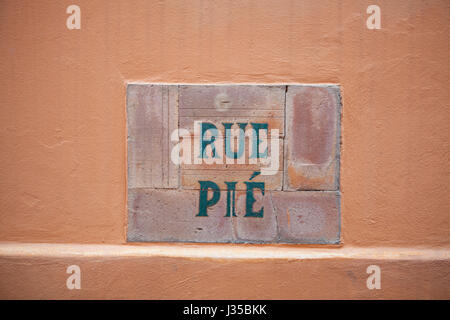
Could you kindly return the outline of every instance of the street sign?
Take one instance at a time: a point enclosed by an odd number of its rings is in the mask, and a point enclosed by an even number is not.
[[[152,241],[260,243],[339,243],[340,234],[339,160],[340,124],[340,88],[333,85],[203,85],[129,84],[127,88],[128,170],[128,241],[146,242]]]

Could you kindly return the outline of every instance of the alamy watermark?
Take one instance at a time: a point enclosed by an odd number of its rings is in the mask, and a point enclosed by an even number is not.
[[[66,12],[66,13],[71,15],[66,19],[66,27],[70,30],[77,29],[81,29],[81,10],[79,6],[77,5],[71,5],[67,7]]]
[[[366,272],[366,273],[371,275],[366,279],[366,285],[369,290],[377,289],[381,289],[381,270],[379,266],[375,265],[371,265],[367,267]]]
[[[261,175],[272,175],[276,174],[280,167],[279,158],[279,129],[271,129],[269,134],[268,123],[220,123],[223,130],[219,130],[218,126],[210,122],[194,121],[194,135],[185,129],[177,129],[172,132],[171,137],[172,142],[178,143],[172,148],[171,157],[172,162],[177,165],[184,164],[224,164],[229,165],[233,164],[237,165],[256,164],[261,164]]]
[[[376,29],[381,29],[381,10],[379,6],[377,5],[371,5],[367,7],[366,12],[366,13],[371,15],[367,18],[366,23],[367,28],[371,30]]]
[[[79,266],[77,265],[71,265],[66,269],[66,273],[71,274],[67,279],[66,281],[66,285],[69,290],[77,289],[81,289],[81,270]]]

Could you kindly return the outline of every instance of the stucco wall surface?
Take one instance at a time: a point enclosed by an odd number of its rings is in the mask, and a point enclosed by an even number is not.
[[[342,132],[340,185],[342,205],[341,247],[392,247],[422,250],[447,249],[450,244],[450,199],[448,195],[450,178],[449,27],[450,2],[445,0],[421,1],[324,1],[263,0],[225,1],[136,1],[76,0],[81,10],[81,30],[68,30],[66,8],[75,1],[5,1],[0,1],[0,242],[126,245],[126,82],[199,83],[327,83],[340,85],[342,97]],[[433,278],[407,297],[449,297],[448,255],[432,268],[443,276],[437,280]],[[9,279],[20,278],[15,264],[23,266],[23,255],[2,249],[0,297],[16,297]],[[255,277],[265,278],[269,270],[295,272],[295,266],[282,259],[281,265],[268,258],[258,265]],[[366,29],[366,7],[376,3],[381,9],[381,30]],[[229,297],[236,287],[220,286],[206,297]],[[331,297],[360,297],[358,289],[349,285]],[[57,291],[35,291],[23,284],[26,297],[51,296]],[[326,274],[326,264],[319,262],[303,268]],[[53,259],[41,251],[38,264],[30,263],[30,268],[41,268],[46,259]],[[279,276],[288,293],[274,293],[273,297],[288,297],[290,280]],[[192,271],[183,257],[177,263],[184,268],[186,278]],[[117,264],[128,270],[133,264],[123,256]],[[108,297],[107,289],[99,288],[97,293],[85,297]],[[225,274],[234,264],[226,266],[226,258],[217,268]],[[162,259],[153,261],[156,265],[173,264],[172,259]],[[173,278],[175,288],[183,288],[183,279]],[[425,274],[420,257],[414,267]],[[314,251],[318,246],[289,246]],[[136,297],[157,297],[152,294],[138,293]],[[385,297],[400,297],[401,293],[390,292]],[[251,297],[251,293],[240,292],[239,297]],[[228,251],[240,245],[224,245]],[[163,297],[177,297],[175,291]],[[235,273],[235,278],[244,277],[244,273]],[[209,264],[206,256],[199,264]],[[320,297],[312,291],[309,297]],[[139,260],[135,268],[143,268]],[[304,284],[312,289],[315,283]]]

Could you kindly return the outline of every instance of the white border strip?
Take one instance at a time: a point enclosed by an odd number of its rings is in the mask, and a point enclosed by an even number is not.
[[[87,257],[102,257],[106,258],[113,257],[170,257],[212,259],[294,259],[298,260],[309,259],[358,259],[381,260],[450,260],[450,249],[411,248],[397,247],[382,247],[364,248],[358,247],[326,248],[305,248],[262,245],[223,245],[159,244],[133,245],[73,244],[16,243],[0,243],[0,257]]]
[[[302,86],[307,87],[311,86],[320,87],[333,87],[337,88],[342,87],[340,83],[313,83],[281,82],[282,83],[274,82],[275,83],[267,82],[216,82],[218,83],[210,82],[174,82],[150,82],[143,80],[141,81],[125,81],[125,85],[176,85],[185,86],[189,85],[194,86],[252,86]]]

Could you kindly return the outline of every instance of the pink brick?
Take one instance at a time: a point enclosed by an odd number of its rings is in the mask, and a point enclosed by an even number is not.
[[[145,189],[131,189],[128,195],[128,241],[155,241],[210,242],[229,242],[233,241],[232,223],[230,218],[224,217],[226,213],[226,192],[221,192],[221,196],[219,202],[215,205],[208,208],[207,217],[200,217],[196,216],[199,209],[199,191],[183,190]]]
[[[286,119],[285,164],[284,170],[285,180],[283,190],[338,190],[339,161],[339,127],[340,105],[339,88],[335,86],[289,86],[286,95]]]
[[[177,104],[178,94],[178,87],[165,85],[131,84],[127,88],[127,116],[128,138],[128,187],[133,188],[142,187],[165,188],[178,188],[179,174],[179,167],[171,161],[170,154],[174,144],[170,139],[170,135],[178,126],[178,108]]]
[[[237,242],[277,242],[277,226],[276,215],[274,211],[270,192],[266,191],[264,197],[259,190],[254,193],[256,201],[254,204],[254,211],[258,211],[263,207],[264,209],[263,218],[251,217],[245,217],[246,200],[246,196],[245,192],[239,192],[237,195],[236,205],[238,209],[237,217],[233,218],[233,224],[235,232],[235,237]]]
[[[339,194],[336,192],[272,192],[273,203],[277,217],[279,233],[279,242],[296,243],[339,243],[340,233]]]
[[[245,186],[242,182],[247,181],[252,176],[255,171],[261,171],[261,168],[268,168],[268,164],[262,164],[258,158],[258,164],[248,164],[248,155],[250,151],[246,148],[245,153],[247,156],[247,164],[218,164],[181,164],[180,177],[180,184],[183,189],[199,189],[198,180],[208,180],[213,181],[218,184],[221,189],[226,189],[225,181],[235,181],[240,182],[236,185],[237,190],[245,190]],[[278,170],[274,171],[272,175],[258,175],[252,180],[257,182],[260,181],[265,183],[266,190],[281,190],[283,179],[283,139],[278,139],[279,148],[278,153]],[[268,146],[268,154],[271,158],[273,153],[269,141]],[[222,150],[222,155],[225,150]]]
[[[284,136],[284,112],[285,86],[255,85],[180,85],[179,90],[179,106],[180,128],[184,128],[189,130],[193,129],[194,120],[214,122],[218,125],[223,122],[269,122],[269,129],[279,129],[280,136]]]
[[[236,217],[225,217],[227,195],[226,191],[222,191],[220,199],[217,204],[207,209],[208,217],[201,217],[197,216],[198,211],[199,191],[187,190],[141,189],[133,189],[129,191],[128,206],[128,241],[165,242],[175,241],[188,242],[239,242],[258,243],[315,243],[330,244],[339,243],[339,197],[337,192],[288,192],[266,191],[264,198],[259,191],[255,192],[254,212],[264,206],[264,213],[262,218],[252,217],[245,217],[246,203],[246,192],[236,192]]]

